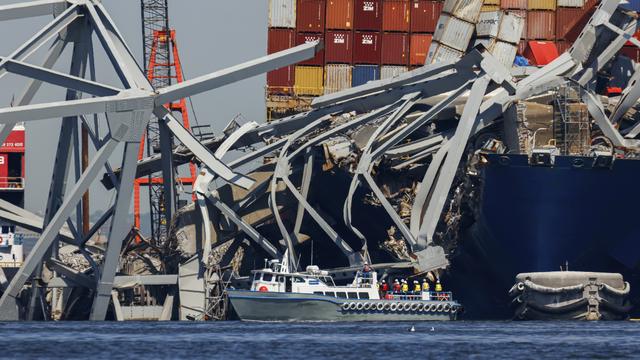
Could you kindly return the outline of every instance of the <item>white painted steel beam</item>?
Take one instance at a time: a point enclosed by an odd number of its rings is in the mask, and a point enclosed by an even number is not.
[[[13,4],[0,6],[0,21],[12,20],[16,19],[40,16],[53,14],[55,7],[66,4],[67,0],[42,0],[38,1],[29,1]]]

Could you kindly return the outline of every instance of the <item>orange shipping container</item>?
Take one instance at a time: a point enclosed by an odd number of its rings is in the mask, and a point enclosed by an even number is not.
[[[527,38],[530,40],[555,40],[555,11],[529,11],[527,15]]]
[[[572,8],[558,8],[556,11],[556,38],[561,39],[575,41],[591,17],[593,11],[588,9]]]
[[[409,60],[409,34],[405,33],[384,33],[382,37],[382,59],[381,63],[384,65],[407,65]]]
[[[390,31],[409,32],[410,28],[410,5],[408,0],[383,0],[383,31]]]
[[[414,1],[411,5],[411,13],[410,17],[411,27],[411,32],[426,33],[432,33],[434,32],[444,4],[441,2],[426,0],[421,0],[419,1]]]
[[[427,54],[432,41],[432,35],[428,34],[414,34],[411,36],[410,53],[410,65],[424,65],[426,60]]]
[[[326,17],[326,29],[342,29],[347,30],[353,28],[354,0],[327,0]]]

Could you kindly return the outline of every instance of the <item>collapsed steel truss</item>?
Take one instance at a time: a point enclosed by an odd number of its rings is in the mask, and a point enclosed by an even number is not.
[[[367,239],[352,221],[354,193],[361,186],[370,189],[410,248],[412,260],[387,266],[410,266],[422,272],[445,268],[449,264],[444,249],[433,241],[435,233],[470,138],[487,127],[502,121],[507,142],[514,139],[512,119],[503,115],[514,102],[542,92],[568,80],[578,83],[585,91],[583,100],[600,129],[617,147],[637,147],[638,141],[623,137],[613,125],[640,97],[637,71],[609,119],[600,100],[590,88],[596,74],[628,40],[640,45],[632,36],[636,29],[635,17],[618,8],[618,0],[604,0],[570,51],[521,81],[513,83],[511,73],[482,48],[475,48],[459,61],[431,64],[390,79],[373,82],[314,100],[311,111],[265,124],[248,123],[222,137],[200,142],[162,105],[313,57],[322,45],[311,43],[154,91],[138,66],[118,29],[98,0],[41,0],[0,7],[0,21],[54,13],[54,19],[12,54],[0,58],[0,77],[8,71],[31,79],[14,107],[0,109],[0,141],[4,140],[15,123],[63,117],[45,217],[40,217],[0,201],[0,218],[42,233],[17,275],[5,287],[0,302],[0,320],[16,320],[31,315],[42,286],[78,286],[95,290],[90,319],[104,320],[116,282],[121,248],[130,230],[128,213],[134,179],[162,170],[165,194],[174,193],[174,168],[196,158],[203,164],[194,185],[198,207],[205,223],[205,243],[198,259],[206,267],[212,242],[207,202],[268,255],[278,257],[288,248],[289,264],[297,264],[296,251],[302,219],[307,216],[332,240],[353,268],[369,258]],[[361,248],[354,249],[307,198],[313,171],[312,148],[366,124],[376,127],[360,153],[344,204],[342,220],[347,228],[361,240]],[[411,207],[409,223],[401,218],[371,174],[387,156],[403,157],[409,163],[431,157]],[[80,235],[71,217],[81,197],[104,169],[107,182],[117,194],[114,202],[88,234]],[[67,267],[57,257],[58,242],[72,244],[87,254],[86,243],[109,219],[111,224],[101,263],[91,260],[92,276]],[[75,131],[80,122],[88,127],[97,152],[70,192],[65,194]],[[267,196],[281,239],[267,239],[238,212],[258,196]],[[118,88],[95,81],[92,35],[96,34],[123,86]],[[464,103],[455,131],[437,133],[407,142],[411,135],[431,124],[444,110]],[[152,114],[159,118],[162,153],[136,162],[141,136]],[[250,191],[242,204],[225,204],[211,185],[215,178]],[[276,191],[284,185],[298,203],[293,229],[287,227],[280,214]],[[42,82],[67,88],[66,101],[29,105]],[[270,154],[277,154],[272,179],[259,185],[247,175],[257,168],[251,162]],[[50,70],[67,45],[74,47],[69,74]],[[42,66],[25,62],[29,56],[49,41],[53,43]],[[222,161],[227,152],[251,145],[259,148],[233,161]],[[113,171],[107,160],[122,143],[124,149],[121,168]],[[147,284],[176,284],[176,275],[138,279]],[[439,99],[428,109],[411,118],[408,113],[415,105],[435,98]],[[166,219],[171,219],[176,211],[172,196],[165,196]],[[27,281],[31,280],[30,306],[25,306],[21,294]],[[108,124],[109,134],[100,137],[97,122]],[[52,278],[40,279],[44,266],[54,271]],[[292,162],[300,157],[304,160],[302,170],[292,168]],[[292,173],[302,171],[300,185],[293,184]],[[183,145],[172,149],[174,136]],[[93,125],[87,120],[88,114],[95,114]],[[276,242],[282,239],[286,247],[281,249]],[[85,79],[87,67],[91,78]]]

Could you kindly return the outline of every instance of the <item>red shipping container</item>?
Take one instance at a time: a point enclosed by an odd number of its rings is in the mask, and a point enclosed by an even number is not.
[[[620,54],[628,57],[632,60],[636,62],[640,62],[640,49],[634,46],[625,46],[620,50]]]
[[[284,94],[292,92],[295,74],[293,65],[268,72],[267,77],[267,84],[269,93],[274,94]],[[276,53],[276,52],[288,49],[295,45],[295,34],[293,29],[269,29],[268,34],[268,46],[267,50],[268,54]]]
[[[527,39],[554,40],[555,38],[555,11],[529,11],[527,15]]]
[[[380,64],[381,56],[380,34],[376,32],[355,32],[354,39],[354,43],[353,62],[357,64]]]
[[[548,41],[528,41],[528,45],[523,55],[532,63],[530,64],[540,66],[546,65],[557,58],[559,54],[554,42]]]
[[[572,41],[575,41],[590,19],[593,14],[594,10],[586,10],[578,8],[558,8],[556,11],[556,38]]]
[[[327,0],[326,9],[326,29],[343,29],[345,30],[354,28],[353,27],[354,0]]]
[[[432,40],[432,35],[428,34],[411,34],[410,53],[410,65],[425,65],[426,59]]]
[[[296,39],[296,45],[301,45],[303,44],[320,40],[320,41],[324,41],[324,36],[322,33],[318,34],[304,33],[298,33]],[[315,65],[320,66],[324,65],[324,58],[325,50],[320,50],[313,59],[307,60],[299,63],[296,65]]]
[[[299,32],[324,32],[325,26],[325,11],[326,5],[325,0],[297,0],[296,19],[296,30]]]
[[[383,23],[382,27],[383,31],[389,31],[410,32],[410,5],[408,0],[383,0]]]
[[[405,66],[408,65],[410,53],[409,50],[409,44],[410,38],[408,33],[384,33],[382,37],[382,50],[381,63],[384,65],[401,65]]]
[[[561,54],[568,51],[573,44],[573,42],[571,41],[560,40],[556,41],[556,46],[558,50],[558,53]]]
[[[418,0],[420,1],[415,1],[411,4],[410,25],[411,32],[426,33],[431,33],[435,32],[436,25],[443,7],[443,2],[426,0]]]
[[[500,5],[501,9],[527,9],[528,5],[528,1],[526,0],[500,0]]]
[[[355,0],[354,19],[354,29],[360,31],[380,31],[382,27],[382,0]]]
[[[352,62],[353,50],[353,33],[350,31],[327,31],[325,35],[325,63],[340,63],[349,64]]]

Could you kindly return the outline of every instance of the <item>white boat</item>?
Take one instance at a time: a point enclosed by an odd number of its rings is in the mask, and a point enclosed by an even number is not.
[[[283,261],[271,260],[264,269],[253,271],[253,278],[250,290],[228,290],[228,297],[240,320],[267,321],[410,321],[455,320],[462,310],[462,306],[452,298],[452,292],[437,292],[427,291],[416,293],[392,293],[382,294],[378,289],[377,272],[359,272],[351,284],[344,286],[336,286],[327,271],[322,271],[316,266],[308,266],[305,272],[290,272],[286,255]]]

